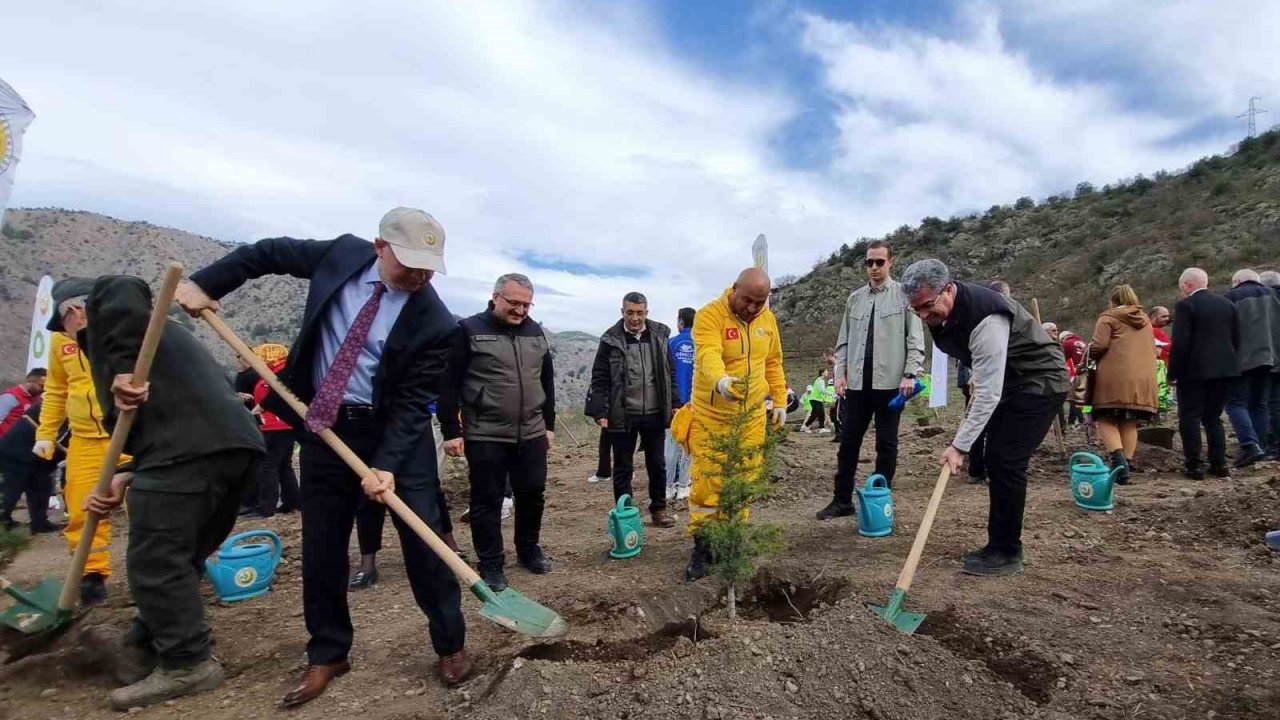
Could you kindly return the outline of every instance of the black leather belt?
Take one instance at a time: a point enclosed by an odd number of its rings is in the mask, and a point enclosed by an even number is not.
[[[338,417],[338,421],[359,421],[372,419],[374,414],[372,405],[343,404],[339,406]]]

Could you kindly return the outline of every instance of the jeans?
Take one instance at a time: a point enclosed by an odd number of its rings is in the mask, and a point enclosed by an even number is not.
[[[675,441],[669,429],[666,433],[664,457],[666,466],[666,477],[667,489],[669,493],[679,489],[689,490],[691,482],[691,458],[689,454],[679,443]]]
[[[1268,436],[1269,422],[1269,410],[1268,405],[1272,381],[1271,367],[1251,369],[1238,378],[1231,379],[1227,396],[1226,411],[1241,447],[1252,445],[1260,446]]]
[[[614,465],[612,477],[615,501],[625,494],[635,497],[632,487],[634,468],[634,458],[638,441],[644,453],[648,480],[649,508],[650,512],[665,510],[666,506],[665,490],[667,475],[664,447],[667,429],[658,415],[644,416],[628,416],[626,430],[611,433]]]
[[[1273,372],[1271,378],[1271,386],[1269,400],[1270,428],[1268,446],[1273,454],[1280,455],[1280,373]]]
[[[1007,555],[1016,555],[1022,546],[1021,537],[1026,494],[1028,464],[1032,455],[1044,440],[1065,398],[1064,393],[1053,395],[1017,394],[1002,400],[987,424],[986,465],[990,480],[989,489],[988,548]]]
[[[1180,380],[1176,386],[1177,400],[1179,412],[1179,431],[1184,453],[1185,467],[1191,471],[1201,471],[1204,467],[1200,430],[1203,425],[1207,439],[1209,465],[1214,468],[1226,468],[1226,437],[1221,417],[1230,380],[1225,378],[1210,380]]]
[[[501,510],[509,479],[514,503],[514,543],[518,556],[530,552],[539,546],[544,507],[548,444],[545,435],[519,442],[467,441],[464,446],[470,474],[470,521],[474,546],[481,566],[502,567],[506,564],[501,524]]]
[[[852,497],[862,441],[873,419],[876,427],[876,455],[875,472],[884,476],[891,487],[896,470],[899,424],[902,411],[889,409],[888,404],[899,393],[895,390],[847,391],[840,403],[842,410],[842,430],[837,458],[837,468],[834,480],[834,501],[843,504],[852,504]]]

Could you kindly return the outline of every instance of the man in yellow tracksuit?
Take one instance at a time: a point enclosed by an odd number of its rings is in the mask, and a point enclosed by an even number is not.
[[[692,335],[695,348],[692,412],[687,444],[692,455],[689,530],[696,540],[685,579],[695,580],[706,575],[712,557],[708,545],[698,534],[698,525],[716,513],[722,479],[721,461],[710,448],[710,437],[726,432],[743,408],[755,409],[745,430],[745,440],[750,446],[764,443],[767,421],[781,427],[786,417],[786,388],[781,340],[775,316],[767,307],[771,284],[769,278],[762,270],[751,268],[742,272],[732,287],[696,313]],[[774,398],[775,404],[766,414],[766,397]]]
[[[93,285],[93,279],[72,277],[60,281],[51,289],[55,310],[47,328],[52,332],[47,384],[33,454],[46,459],[53,458],[56,436],[64,421],[68,422],[71,434],[66,462],[65,485],[66,509],[70,519],[63,533],[73,553],[85,522],[84,500],[93,491],[108,447],[110,435],[104,423],[89,365],[74,336],[85,325],[84,301]],[[103,517],[99,521],[80,587],[82,604],[90,605],[102,602],[106,599],[105,581],[111,574],[109,547],[111,529],[109,517]]]

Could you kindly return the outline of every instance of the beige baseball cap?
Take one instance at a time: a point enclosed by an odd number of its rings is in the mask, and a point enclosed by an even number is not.
[[[444,258],[445,230],[430,214],[418,209],[398,207],[386,213],[379,224],[379,238],[389,244],[396,259],[404,266],[417,269],[431,270],[442,274],[446,273]]]

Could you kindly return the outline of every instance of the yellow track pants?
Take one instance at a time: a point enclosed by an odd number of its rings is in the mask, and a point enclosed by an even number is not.
[[[729,420],[722,421],[712,417],[704,419],[695,413],[690,429],[689,444],[692,458],[689,503],[690,516],[687,531],[691,535],[696,533],[699,525],[716,514],[718,510],[719,493],[723,478],[724,455],[711,448],[712,435],[729,432]],[[766,424],[765,415],[761,412],[755,422],[751,422],[744,431],[743,441],[748,447],[760,445],[764,441]],[[761,460],[758,453],[747,461],[749,465],[758,465]]]
[[[79,542],[87,514],[83,507],[86,498],[94,489],[110,442],[109,438],[93,439],[72,435],[66,462],[65,497],[69,521],[64,531],[64,535],[73,554]],[[85,574],[96,573],[108,578],[111,573],[109,548],[111,529],[110,518],[101,518],[98,523],[91,551],[87,559]]]

